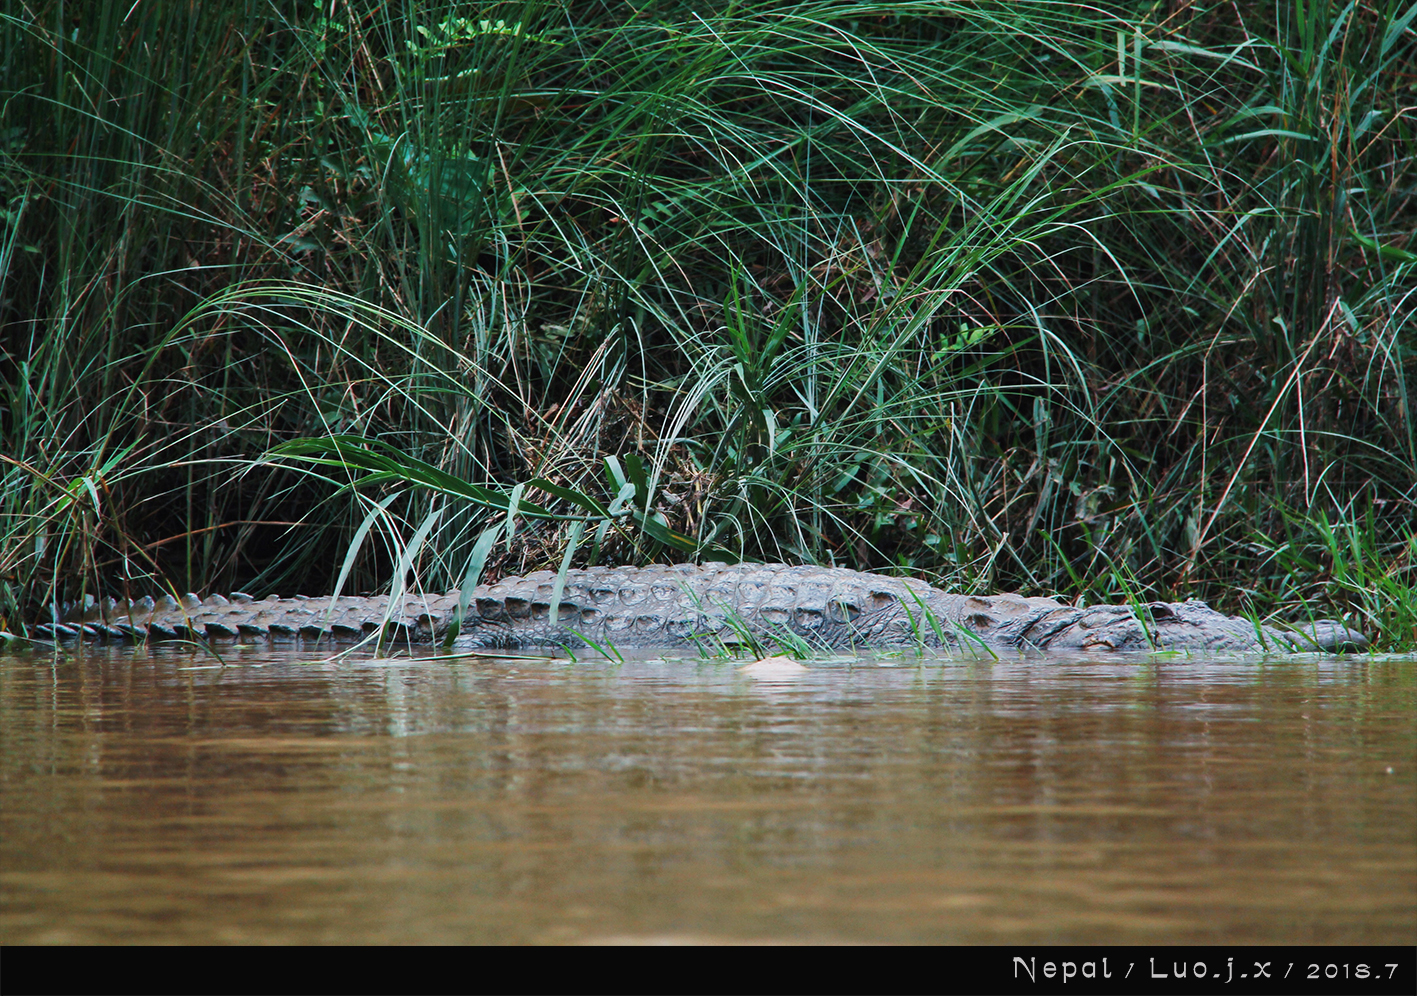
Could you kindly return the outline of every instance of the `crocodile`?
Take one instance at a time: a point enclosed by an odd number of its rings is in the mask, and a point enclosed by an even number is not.
[[[476,587],[465,600],[458,590],[436,595],[308,597],[254,599],[247,595],[96,601],[55,607],[51,620],[33,628],[39,638],[269,640],[277,643],[354,642],[376,635],[414,642],[434,642],[451,635],[451,648],[462,651],[576,650],[586,647],[630,652],[740,644],[802,644],[821,649],[925,648],[946,651],[1072,653],[1170,651],[1234,653],[1361,650],[1369,645],[1364,635],[1335,622],[1323,621],[1288,630],[1218,613],[1201,601],[1079,607],[1043,596],[950,594],[917,579],[814,566],[709,563],[650,567],[595,567],[568,570],[557,598],[557,574],[547,570]]]

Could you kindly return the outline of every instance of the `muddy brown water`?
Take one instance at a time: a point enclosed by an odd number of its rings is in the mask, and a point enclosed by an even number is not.
[[[0,942],[567,942],[624,941],[1417,943],[1417,660],[1409,658],[1087,661],[824,660],[801,672],[752,677],[730,662],[366,659],[320,664],[312,653],[233,649],[223,669],[195,650],[138,647],[0,656]]]

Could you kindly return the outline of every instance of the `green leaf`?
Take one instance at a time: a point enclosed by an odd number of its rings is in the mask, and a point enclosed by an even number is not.
[[[505,526],[504,522],[498,522],[483,530],[474,545],[460,590],[458,613],[448,628],[444,641],[445,649],[450,647],[458,634],[471,602],[474,590],[479,582],[488,556]]]
[[[331,596],[329,611],[333,612],[336,601],[340,596],[360,550],[370,530],[377,519],[386,513],[389,505],[401,496],[401,492],[395,492],[374,504],[358,528],[346,552],[345,558]]]
[[[1377,252],[1384,258],[1405,263],[1417,262],[1417,254],[1394,246],[1383,245],[1374,240],[1363,235],[1354,230],[1350,229],[1353,238],[1361,244]]]
[[[631,453],[624,456],[624,468],[630,482],[635,485],[637,503],[641,509],[646,509],[650,503],[652,498],[642,459],[637,454]]]
[[[673,530],[654,516],[658,513],[647,515],[637,514],[636,520],[642,530],[656,540],[683,552],[694,553],[698,552],[698,545],[693,538]]]
[[[595,516],[602,517],[609,517],[611,513],[596,499],[579,491],[559,485],[542,478],[536,478],[526,483],[528,487],[543,491],[579,506]]]
[[[506,538],[509,548],[516,529],[516,517],[519,513],[521,502],[521,496],[524,489],[524,484],[518,484],[513,488],[509,497],[506,512]]]
[[[1398,40],[1408,29],[1417,15],[1417,3],[1414,3],[1404,14],[1390,22],[1380,47],[1380,57],[1385,56]]]
[[[411,456],[380,440],[348,435],[296,439],[272,448],[267,456],[290,458],[317,465],[359,469],[367,473],[358,483],[367,485],[393,483],[422,486],[441,493],[463,498],[488,509],[505,512],[510,509],[511,495],[464,480]],[[571,517],[552,513],[540,504],[518,500],[517,514],[530,518],[563,520]]]
[[[563,557],[554,584],[549,609],[549,623],[553,628],[557,625],[559,618],[559,610],[570,564],[584,532],[584,522],[577,522],[572,525]]]

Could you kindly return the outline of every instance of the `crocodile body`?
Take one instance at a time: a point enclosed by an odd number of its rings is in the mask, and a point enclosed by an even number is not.
[[[628,652],[738,643],[749,637],[766,643],[786,641],[785,630],[814,647],[826,649],[926,647],[943,650],[1074,652],[1180,650],[1214,653],[1362,649],[1367,639],[1336,623],[1314,623],[1301,632],[1282,630],[1216,612],[1200,601],[1077,608],[1047,597],[952,595],[922,582],[836,568],[710,564],[569,570],[558,602],[555,597],[556,574],[544,571],[475,588],[452,646],[460,650],[550,650],[594,645]],[[392,606],[386,596],[254,600],[248,596],[93,602],[56,608],[53,620],[35,627],[40,637],[266,639],[279,643],[318,640],[353,642],[383,630],[402,640],[433,641],[445,636],[461,605],[459,591],[441,595],[404,597]]]

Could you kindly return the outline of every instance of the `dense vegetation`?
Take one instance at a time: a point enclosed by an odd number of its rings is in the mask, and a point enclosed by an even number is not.
[[[1416,4],[1393,2],[888,2],[561,4],[343,0],[148,0],[138,5],[19,0],[0,15],[0,629],[15,629],[52,597],[163,590],[366,591],[412,575],[425,587],[567,563],[737,557],[909,571],[958,588],[1011,589],[1101,600],[1198,597],[1259,616],[1343,613],[1396,648],[1417,645],[1417,264]]]

